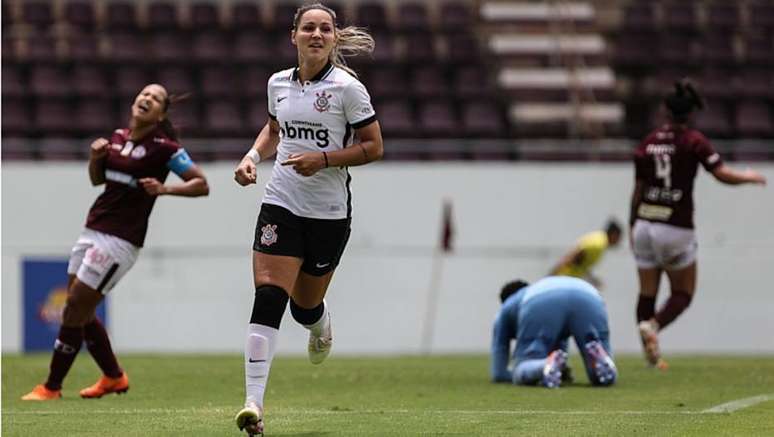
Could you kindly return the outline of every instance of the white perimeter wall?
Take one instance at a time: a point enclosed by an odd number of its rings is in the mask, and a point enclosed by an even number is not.
[[[329,299],[334,315],[337,353],[348,354],[417,353],[424,351],[422,337],[431,332],[430,352],[484,352],[488,349],[490,324],[498,307],[497,294],[502,283],[517,276],[537,280],[581,233],[600,227],[610,214],[626,221],[633,174],[628,164],[536,164],[380,163],[352,170],[354,201],[353,235],[330,290]],[[252,303],[251,244],[262,186],[242,189],[232,181],[232,164],[204,165],[211,185],[211,196],[204,199],[161,198],[153,214],[147,244],[134,268],[109,296],[110,329],[117,351],[241,352]],[[774,192],[771,188],[722,186],[703,173],[698,177],[696,193],[700,264],[698,294],[688,312],[663,334],[663,349],[677,351],[750,352],[774,353],[774,287],[770,281],[774,258]],[[67,256],[83,224],[87,210],[99,190],[89,186],[84,163],[2,163],[2,351],[19,352],[22,342],[21,258],[27,256]],[[610,313],[613,347],[618,351],[640,350],[633,323],[637,291],[635,267],[626,245],[608,253],[596,270],[607,284],[603,292]],[[440,232],[441,199],[454,202],[455,253],[433,261]],[[299,354],[305,352],[305,332],[286,314],[282,328],[280,352]],[[427,327],[427,304],[434,261],[440,270],[435,323]],[[774,182],[774,165],[755,165]],[[261,182],[265,182],[271,167],[260,167]]]

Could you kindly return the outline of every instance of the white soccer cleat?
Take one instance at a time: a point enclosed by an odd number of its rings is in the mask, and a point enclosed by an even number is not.
[[[235,418],[236,424],[240,431],[245,431],[248,436],[263,436],[264,434],[263,412],[262,408],[253,403],[250,403],[237,413]]]
[[[560,349],[557,349],[549,354],[546,360],[546,363],[543,370],[543,376],[542,383],[545,387],[552,388],[556,388],[560,386],[562,381],[562,370],[566,367],[568,356],[567,352]]]
[[[638,323],[638,328],[641,338],[646,359],[650,366],[657,366],[660,368],[662,367],[658,364],[663,361],[661,357],[658,338],[658,329],[655,323],[649,320],[645,320]]]
[[[310,332],[308,346],[308,351],[309,359],[312,364],[320,364],[325,360],[331,351],[333,339],[332,334],[331,320],[330,313],[326,311],[325,316],[327,320],[322,327],[320,336],[315,335],[311,330]]]

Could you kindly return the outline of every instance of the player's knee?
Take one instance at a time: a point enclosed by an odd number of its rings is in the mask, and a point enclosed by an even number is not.
[[[290,299],[290,308],[292,316],[297,322],[303,325],[310,325],[320,320],[324,312],[324,305],[323,301],[311,308],[305,308],[297,304],[294,299]]]
[[[280,287],[268,284],[264,284],[256,287],[254,303],[250,321],[253,324],[260,324],[278,329],[289,298],[287,292]]]

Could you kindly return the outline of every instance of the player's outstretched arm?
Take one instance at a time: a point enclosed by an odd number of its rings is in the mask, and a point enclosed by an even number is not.
[[[192,197],[207,196],[209,193],[209,187],[205,175],[198,166],[194,165],[187,170],[179,175],[185,181],[181,184],[171,185],[165,185],[154,178],[143,178],[138,181],[148,194],[156,196],[161,195],[171,195],[187,197]]]
[[[713,176],[719,181],[726,184],[735,185],[751,183],[754,184],[766,185],[766,178],[761,174],[751,169],[746,169],[741,171],[733,169],[725,165],[720,165],[712,171]]]
[[[269,158],[275,154],[279,141],[279,126],[276,120],[270,119],[262,129],[248,153],[244,156],[235,170],[234,180],[240,185],[245,186],[256,183],[257,179],[257,173],[256,166],[261,160]]]

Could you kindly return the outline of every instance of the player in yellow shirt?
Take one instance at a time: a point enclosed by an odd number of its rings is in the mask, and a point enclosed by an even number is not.
[[[593,284],[595,287],[600,288],[602,284],[600,280],[591,273],[592,267],[597,264],[606,250],[610,247],[614,247],[619,243],[622,231],[620,226],[616,220],[612,219],[607,222],[604,230],[595,231],[582,236],[572,250],[565,254],[556,266],[548,273],[553,276],[570,276],[584,279]]]

